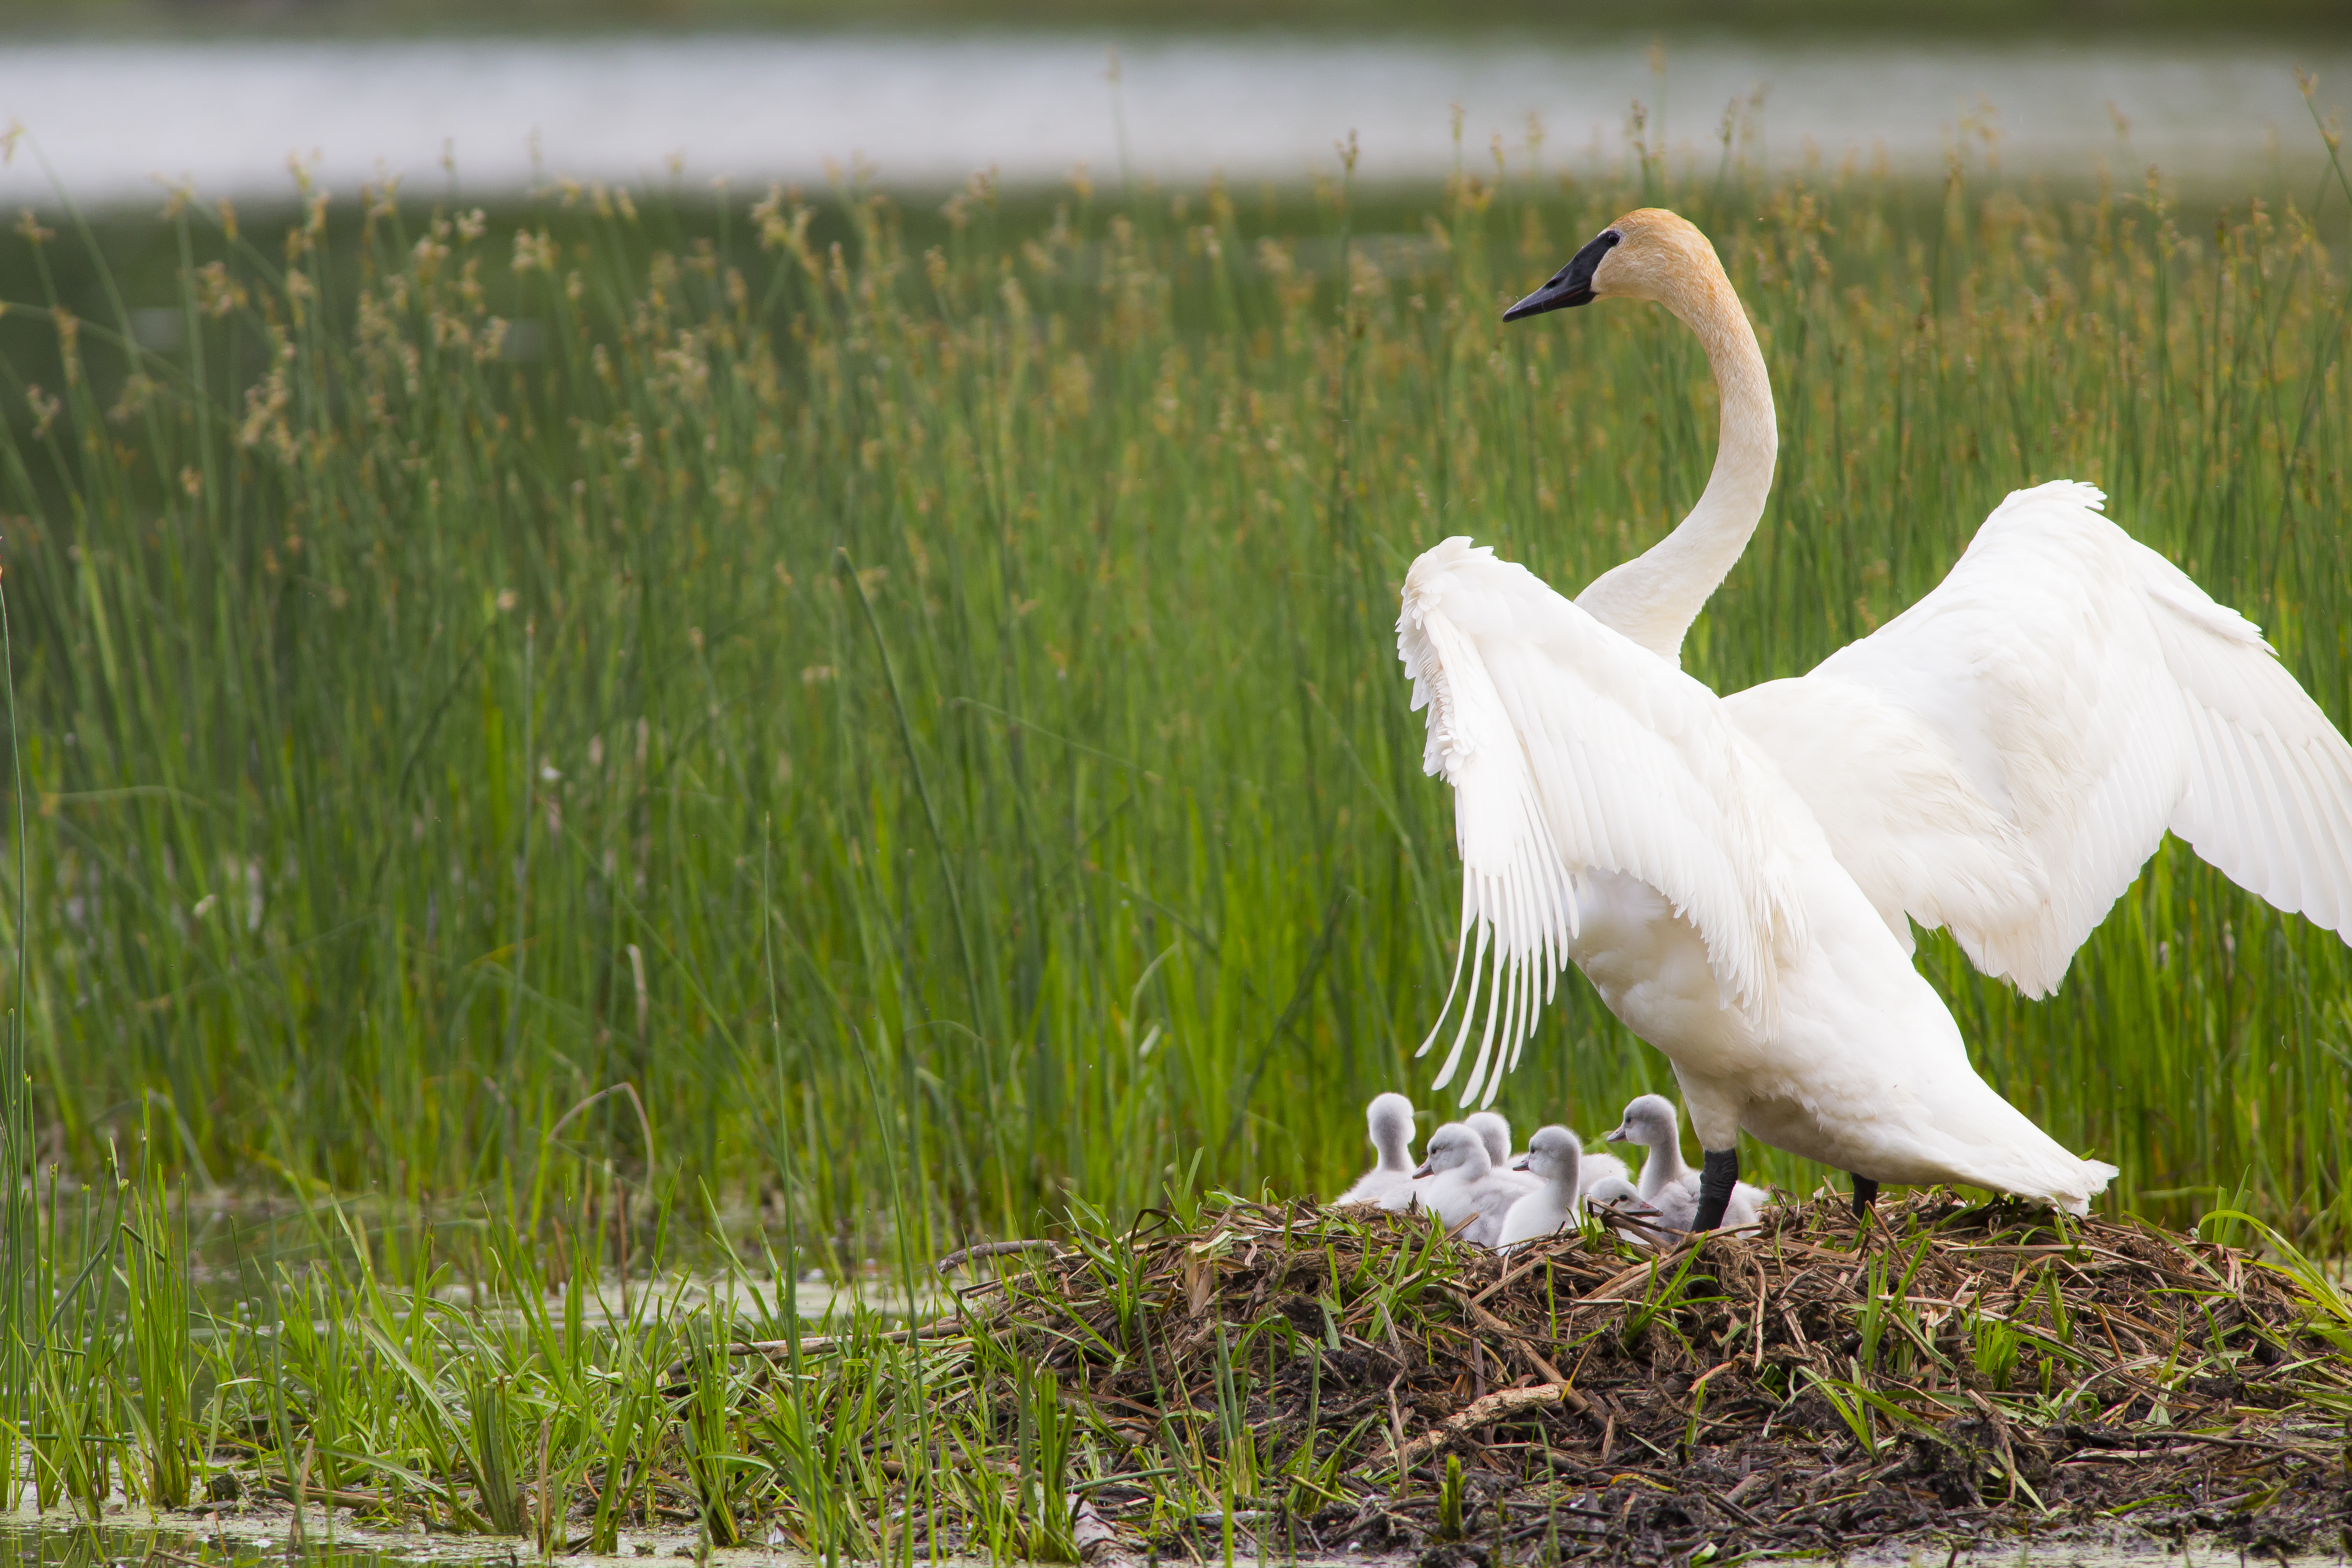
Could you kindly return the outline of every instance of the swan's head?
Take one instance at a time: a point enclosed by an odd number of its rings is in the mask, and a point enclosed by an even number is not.
[[[1411,1165],[1409,1152],[1413,1127],[1414,1110],[1409,1100],[1402,1094],[1391,1092],[1377,1095],[1367,1107],[1367,1121],[1370,1142],[1379,1154],[1382,1168],[1406,1169]]]
[[[1416,1179],[1458,1170],[1473,1180],[1484,1177],[1491,1171],[1491,1162],[1483,1140],[1476,1131],[1461,1122],[1445,1124],[1432,1134],[1426,1145],[1424,1162],[1413,1173]]]
[[[1582,1152],[1581,1142],[1574,1132],[1564,1126],[1551,1125],[1539,1129],[1531,1136],[1528,1152],[1514,1166],[1572,1189],[1577,1185]]]
[[[1673,1102],[1660,1095],[1649,1094],[1636,1098],[1627,1105],[1622,1124],[1606,1135],[1606,1141],[1613,1142],[1628,1142],[1654,1148],[1671,1145],[1678,1140],[1678,1116]]]
[[[1507,1118],[1500,1113],[1484,1110],[1465,1118],[1466,1125],[1478,1132],[1487,1151],[1491,1163],[1501,1167],[1510,1163],[1512,1144],[1510,1128]]]
[[[1728,283],[1714,248],[1702,232],[1680,216],[1662,208],[1643,208],[1625,214],[1581,247],[1552,279],[1504,311],[1506,322],[1609,297],[1656,301],[1685,319]]]

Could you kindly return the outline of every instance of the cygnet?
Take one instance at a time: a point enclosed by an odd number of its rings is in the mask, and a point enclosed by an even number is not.
[[[1695,1216],[1696,1195],[1679,1206],[1682,1224],[1675,1224],[1654,1205],[1641,1197],[1630,1181],[1619,1175],[1602,1178],[1587,1190],[1584,1198],[1587,1207],[1607,1223],[1628,1220],[1636,1222],[1618,1231],[1624,1238],[1644,1247],[1674,1239],[1673,1233],[1686,1228],[1687,1222]]]
[[[1371,1204],[1389,1210],[1407,1209],[1416,1193],[1410,1147],[1415,1113],[1410,1100],[1402,1094],[1391,1092],[1376,1096],[1368,1105],[1366,1114],[1370,1141],[1377,1154],[1376,1165],[1334,1200],[1339,1205]]]
[[[1605,1136],[1609,1142],[1631,1142],[1648,1148],[1637,1187],[1639,1196],[1663,1207],[1669,1200],[1678,1206],[1682,1200],[1661,1197],[1674,1189],[1686,1189],[1694,1218],[1699,1192],[1699,1175],[1684,1162],[1679,1142],[1678,1113],[1673,1102],[1663,1096],[1647,1093],[1628,1103],[1621,1125]],[[1769,1198],[1768,1191],[1746,1183],[1737,1183],[1720,1226],[1731,1229],[1758,1223],[1760,1208]]]
[[[1568,1128],[1554,1125],[1541,1128],[1531,1137],[1528,1152],[1517,1163],[1517,1169],[1532,1173],[1543,1184],[1517,1199],[1507,1215],[1496,1243],[1502,1247],[1552,1235],[1575,1222],[1580,1204],[1582,1150],[1580,1139]]]
[[[1696,1183],[1696,1173],[1686,1165],[1680,1150],[1677,1109],[1664,1096],[1645,1093],[1631,1101],[1625,1109],[1620,1126],[1605,1135],[1609,1142],[1630,1142],[1645,1147],[1647,1153],[1635,1188],[1639,1195],[1648,1200],[1667,1185]]]
[[[1509,1122],[1500,1112],[1480,1111],[1465,1118],[1466,1123],[1478,1131],[1487,1146],[1491,1161],[1497,1170],[1519,1171],[1526,1168],[1512,1157]],[[1582,1154],[1580,1182],[1587,1189],[1591,1183],[1610,1174],[1631,1178],[1624,1163],[1612,1154],[1587,1152]]]
[[[1422,1205],[1437,1215],[1449,1229],[1462,1226],[1461,1237],[1476,1245],[1493,1247],[1512,1204],[1524,1193],[1520,1179],[1507,1172],[1496,1172],[1479,1132],[1457,1121],[1439,1128],[1428,1140],[1423,1164],[1414,1172]]]
[[[1498,1111],[1481,1110],[1465,1117],[1465,1123],[1478,1132],[1488,1152],[1491,1163],[1497,1170],[1512,1168],[1514,1162],[1510,1127],[1507,1117]]]
[[[1580,1167],[1580,1182],[1582,1194],[1588,1197],[1597,1183],[1612,1177],[1625,1183],[1629,1191],[1634,1190],[1632,1173],[1622,1159],[1613,1154],[1588,1150],[1582,1155]]]
[[[1482,1110],[1466,1116],[1464,1122],[1478,1133],[1487,1151],[1492,1171],[1499,1178],[1515,1184],[1521,1194],[1533,1192],[1542,1184],[1540,1178],[1526,1174],[1513,1154],[1510,1124],[1502,1113],[1491,1110]]]

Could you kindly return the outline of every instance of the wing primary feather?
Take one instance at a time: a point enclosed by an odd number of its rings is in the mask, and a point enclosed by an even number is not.
[[[2294,749],[2274,734],[2260,737],[2268,773],[2275,779],[2277,791],[2288,808],[2280,825],[2289,845],[2289,857],[2296,870],[2295,902],[2282,907],[2306,913],[2326,902],[2325,871],[2317,829],[2320,814]]]
[[[2257,830],[2250,843],[2260,880],[2255,889],[2266,899],[2277,899],[2286,878],[2270,834],[2260,831],[2260,805],[2265,793],[2257,781],[2260,770],[2246,751],[2242,731],[2224,722],[2221,752],[2232,775],[2231,782],[2239,798],[2233,803],[2240,816],[2252,819]]]
[[[2304,900],[2303,855],[2298,854],[2294,827],[2295,816],[2277,769],[2264,765],[2268,759],[2257,752],[2254,737],[2240,730],[2240,749],[2248,769],[2260,786],[2256,797],[2268,810],[2268,830],[2264,835],[2272,848],[2275,870],[2273,886],[2265,894],[2277,906],[2291,912],[2301,910]]]
[[[2208,760],[2209,771],[2215,775],[2214,800],[2208,805],[2216,825],[2233,816],[2242,817],[2249,812],[2256,796],[2249,778],[2234,728],[2216,713],[2212,723],[2211,753]],[[2276,879],[2265,843],[2249,835],[2242,847],[2248,875],[2246,884],[2266,894]]]
[[[1460,1026],[1448,1055],[1432,1085],[1433,1090],[1444,1089],[1457,1066],[1470,1031],[1476,1018],[1481,967],[1484,963],[1491,928],[1483,919],[1477,922],[1465,1011]],[[1465,908],[1473,895],[1474,880],[1465,875]]]
[[[1414,1054],[1416,1060],[1428,1053],[1450,1014],[1460,985],[1464,963],[1470,954],[1470,941],[1474,914],[1469,889],[1465,880],[1461,921],[1457,935],[1457,959],[1444,1005],[1430,1032]],[[1473,992],[1475,995],[1475,983],[1474,976]]]
[[[2310,792],[2319,805],[2315,832],[2330,853],[2328,863],[2336,869],[2327,881],[2328,908],[2324,918],[2306,910],[2306,914],[2328,929],[2341,931],[2347,919],[2347,900],[2352,900],[2352,888],[2347,888],[2347,880],[2352,880],[2352,820],[2347,820],[2347,807],[2352,805],[2352,776],[2345,776],[2339,764],[2335,781],[2328,778],[2330,758],[2320,748],[2305,744],[2291,744],[2291,753],[2304,771]]]
[[[2344,795],[2328,788],[2322,754],[2307,743],[2277,734],[2271,742],[2305,802],[2304,835],[2310,846],[2305,914],[2318,923],[2334,930],[2341,926],[2346,870],[2352,867],[2337,818],[2343,808]]]
[[[1489,1037],[1496,1039],[1507,1039],[1516,1015],[1518,978],[1523,967],[1520,947],[1525,929],[1518,925],[1519,910],[1517,907],[1519,868],[1515,861],[1506,871],[1500,889],[1507,920],[1511,922],[1511,940],[1497,973],[1498,983],[1488,1023]],[[1465,1092],[1465,1105],[1479,1098],[1494,1066],[1491,1047],[1482,1042],[1472,1088]]]
[[[1459,1102],[1466,1106],[1475,1098],[1483,1081],[1492,1051],[1500,1008],[1500,1001],[1506,969],[1508,965],[1508,955],[1498,951],[1485,1013],[1485,1022],[1470,1078]]]

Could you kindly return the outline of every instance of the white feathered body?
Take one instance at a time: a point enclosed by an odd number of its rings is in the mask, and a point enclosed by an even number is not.
[[[1620,873],[1585,878],[1569,954],[1626,1026],[1668,1055],[1702,1144],[1730,1148],[1742,1129],[1772,1146],[1887,1184],[1963,1183],[2056,1202],[2079,1212],[2113,1173],[2113,1167],[2073,1156],[1990,1089],[1972,1068],[1955,1020],[1828,847],[1811,816],[1797,810],[1781,828],[1792,889],[1806,915],[1803,935],[1785,943],[1777,969],[1777,1010],[1768,1022],[1722,1002],[1703,940],[1656,890]]]
[[[1616,1156],[1605,1152],[1588,1150],[1582,1156],[1580,1168],[1580,1197],[1597,1183],[1610,1178],[1629,1179],[1629,1172],[1622,1161]]]
[[[1384,1210],[1402,1211],[1410,1207],[1416,1194],[1416,1184],[1409,1167],[1402,1169],[1378,1167],[1360,1177],[1332,1202],[1338,1205],[1371,1204]]]
[[[1435,1214],[1449,1229],[1469,1223],[1461,1233],[1463,1240],[1481,1247],[1494,1247],[1515,1204],[1531,1193],[1536,1184],[1518,1173],[1504,1170],[1446,1171],[1416,1183],[1417,1194],[1423,1207]]]
[[[1565,1191],[1558,1183],[1548,1182],[1516,1199],[1505,1216],[1494,1244],[1498,1247],[1507,1247],[1555,1234],[1575,1222],[1581,1207],[1580,1192]]]

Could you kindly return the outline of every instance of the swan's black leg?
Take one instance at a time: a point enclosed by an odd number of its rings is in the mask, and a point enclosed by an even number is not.
[[[1852,1207],[1857,1218],[1865,1216],[1874,1205],[1879,1188],[1878,1181],[1858,1175],[1853,1175],[1853,1188]]]
[[[1694,1231],[1710,1230],[1719,1226],[1738,1178],[1739,1162],[1736,1147],[1730,1150],[1705,1150],[1700,1180],[1700,1194],[1694,1223]]]

